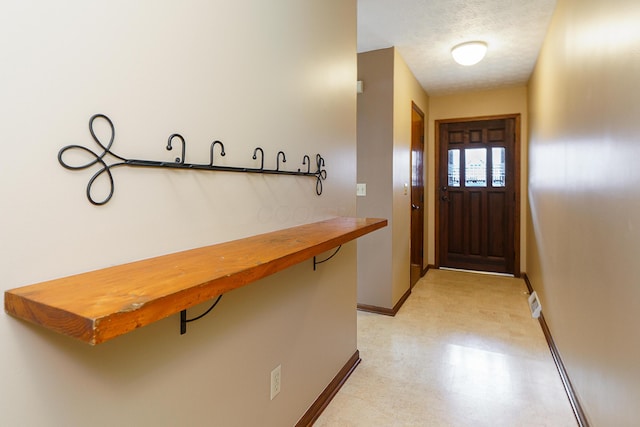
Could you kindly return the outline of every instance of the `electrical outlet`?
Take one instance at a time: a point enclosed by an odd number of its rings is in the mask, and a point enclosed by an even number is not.
[[[275,397],[275,396],[279,394],[281,389],[281,365],[279,365],[271,371],[271,378],[270,397],[272,401]]]

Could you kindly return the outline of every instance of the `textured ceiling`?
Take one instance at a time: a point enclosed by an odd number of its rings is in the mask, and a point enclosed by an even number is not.
[[[556,0],[358,0],[358,52],[362,52],[395,46],[425,90],[431,95],[438,95],[464,91],[487,89],[523,84],[529,79],[556,4]],[[485,59],[475,66],[467,67],[456,64],[449,53],[454,45],[470,40],[483,40],[489,45]]]

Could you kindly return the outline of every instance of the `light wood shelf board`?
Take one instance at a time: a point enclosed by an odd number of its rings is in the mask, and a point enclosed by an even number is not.
[[[95,345],[159,320],[280,271],[387,225],[386,219],[337,217],[333,219],[289,228],[241,239],[106,268],[5,291],[5,310],[8,314]]]

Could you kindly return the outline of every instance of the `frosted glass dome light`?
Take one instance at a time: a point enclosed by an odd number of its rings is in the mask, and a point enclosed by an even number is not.
[[[474,65],[483,59],[487,51],[487,43],[480,41],[472,41],[459,44],[452,48],[451,53],[454,59],[458,64],[466,66]]]

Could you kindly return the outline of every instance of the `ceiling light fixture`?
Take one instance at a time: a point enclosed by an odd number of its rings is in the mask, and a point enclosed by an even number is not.
[[[487,50],[487,43],[480,41],[472,41],[459,44],[452,48],[451,53],[455,61],[459,64],[466,66],[474,65],[483,59]]]

